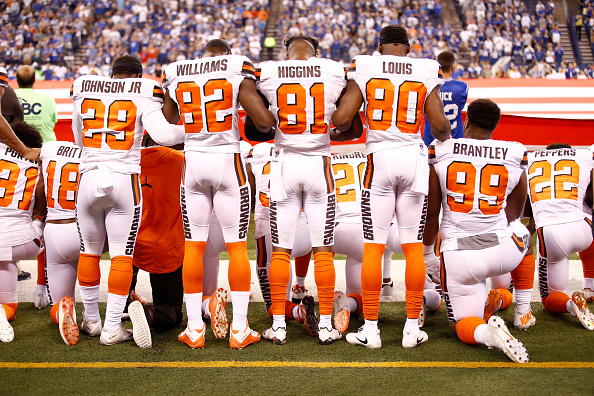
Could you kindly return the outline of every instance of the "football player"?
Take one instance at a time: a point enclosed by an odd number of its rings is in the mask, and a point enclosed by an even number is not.
[[[35,162],[26,159],[14,149],[0,142],[0,187],[3,191],[3,195],[0,199],[0,217],[2,226],[0,230],[0,342],[11,342],[14,338],[14,331],[9,322],[15,320],[18,303],[17,296],[17,261],[36,257],[43,250],[42,233],[43,223],[39,220],[32,221],[33,211],[38,216],[44,216],[46,211],[43,189],[38,188],[39,165]],[[42,137],[35,128],[21,121],[15,121],[10,130],[14,131],[16,139],[28,148],[42,148]]]
[[[251,274],[246,241],[250,210],[250,192],[240,151],[238,123],[238,110],[240,103],[260,130],[267,131],[274,125],[274,118],[271,112],[265,107],[256,90],[254,68],[247,56],[232,55],[229,45],[223,40],[215,39],[207,43],[200,59],[174,62],[165,69],[163,84],[168,91],[163,112],[171,122],[178,122],[181,116],[185,130],[185,169],[183,175],[181,199],[185,238],[185,250],[183,270],[184,290],[188,320],[187,328],[177,339],[193,348],[203,348],[205,326],[202,319],[201,308],[203,292],[203,258],[207,243],[210,219],[214,208],[221,225],[229,257],[229,281],[233,306],[233,319],[231,327],[230,346],[234,349],[241,349],[260,340],[260,335],[249,328],[247,317],[251,280]]]
[[[469,105],[464,126],[465,138],[434,143],[429,147],[430,177],[427,218],[423,244],[431,249],[437,237],[438,229],[441,237],[440,249],[441,257],[441,282],[450,325],[461,341],[467,344],[482,344],[502,350],[513,362],[524,363],[529,359],[524,345],[510,334],[503,319],[493,314],[487,324],[483,319],[486,294],[486,278],[509,272],[517,267],[526,253],[528,245],[529,231],[517,220],[522,214],[526,198],[527,181],[524,170],[527,162],[525,148],[522,144],[492,140],[492,133],[500,120],[500,108],[491,100],[479,99]],[[442,208],[443,216],[439,225],[439,215]]]
[[[74,104],[72,127],[76,143],[83,149],[79,169],[81,173],[76,202],[76,217],[80,239],[80,252],[78,274],[81,296],[85,310],[81,330],[92,336],[100,335],[100,344],[111,345],[133,339],[132,331],[122,328],[121,321],[132,279],[132,258],[137,234],[141,219],[140,148],[144,129],[158,142],[167,145],[179,143],[183,137],[183,127],[169,124],[161,111],[164,95],[161,85],[152,80],[142,78],[142,65],[138,59],[127,54],[114,59],[111,78],[91,75],[80,77],[74,81],[71,94]],[[108,295],[104,326],[101,328],[98,304],[100,276],[100,257],[107,234],[111,264],[108,285]]]
[[[346,92],[333,116],[334,125],[341,131],[348,129],[363,103],[368,128],[366,142],[367,162],[364,174],[361,204],[363,232],[365,242],[361,277],[363,308],[365,323],[360,332],[347,335],[347,342],[375,349],[381,347],[380,333],[377,325],[382,278],[381,264],[392,219],[395,212],[399,230],[399,234],[406,260],[406,294],[407,320],[403,330],[402,346],[409,349],[427,341],[428,335],[419,329],[418,320],[422,305],[425,276],[425,266],[423,260],[423,246],[421,242],[429,171],[427,163],[427,150],[420,137],[420,129],[425,112],[433,127],[433,134],[439,141],[450,137],[450,125],[443,112],[443,104],[439,96],[439,86],[443,83],[437,62],[432,60],[407,58],[410,48],[406,28],[390,25],[381,29],[378,50],[382,56],[356,56],[351,63],[348,74],[349,81]]]
[[[455,139],[464,137],[463,133],[462,112],[467,100],[468,94],[468,84],[462,81],[454,80],[452,76],[457,64],[455,54],[448,50],[442,52],[437,56],[437,60],[441,67],[444,80],[443,84],[440,88],[440,96],[444,105],[444,111],[451,126],[451,137]],[[427,118],[424,125],[423,140],[428,147],[433,142],[434,138],[431,132],[431,123]]]
[[[545,150],[535,151],[529,155],[528,177],[530,198],[537,230],[537,255],[540,295],[546,310],[555,313],[563,313],[568,312],[577,317],[581,324],[588,330],[594,330],[594,316],[588,308],[583,291],[576,291],[570,298],[566,293],[569,274],[568,257],[571,253],[585,251],[592,243],[592,218],[584,213],[583,207],[587,189],[592,179],[592,170],[594,166],[594,153],[588,149],[575,149],[565,143],[557,143],[547,146]]]
[[[332,254],[336,199],[330,161],[330,137],[331,117],[345,83],[344,68],[337,62],[326,59],[316,58],[319,44],[316,39],[305,36],[293,36],[286,39],[287,60],[278,62],[266,62],[261,64],[259,88],[270,104],[277,121],[273,156],[270,173],[270,223],[273,248],[270,267],[270,280],[273,322],[272,327],[263,333],[263,337],[279,345],[286,342],[285,304],[287,287],[290,279],[290,258],[296,229],[302,209],[309,225],[314,261],[314,271],[318,291],[320,315],[318,336],[320,344],[329,344],[342,337],[340,332],[333,328],[331,321],[335,279],[335,271]]]

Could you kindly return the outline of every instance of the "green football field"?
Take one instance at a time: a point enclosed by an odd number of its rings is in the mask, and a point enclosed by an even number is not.
[[[334,394],[378,394],[388,392],[392,394],[531,394],[546,395],[573,394],[594,395],[594,332],[585,330],[570,314],[556,316],[545,312],[540,303],[533,304],[533,311],[537,319],[536,326],[526,331],[510,330],[527,346],[531,362],[525,365],[513,364],[501,351],[462,344],[449,330],[444,308],[428,317],[424,328],[429,335],[429,342],[411,350],[402,349],[401,343],[405,312],[404,303],[381,303],[380,324],[383,347],[376,351],[350,345],[343,339],[329,346],[320,346],[315,338],[310,337],[303,325],[289,322],[287,345],[278,346],[264,340],[241,351],[229,350],[228,340],[215,339],[208,327],[205,349],[193,350],[177,341],[176,336],[185,326],[186,318],[178,328],[164,333],[153,333],[153,349],[140,349],[132,342],[106,347],[99,344],[98,339],[83,335],[76,346],[66,346],[61,339],[56,326],[49,320],[49,309],[36,310],[31,303],[20,303],[17,318],[13,323],[16,338],[12,343],[0,344],[0,394],[101,394],[180,394],[194,391],[200,394]],[[262,303],[250,304],[249,322],[252,328],[260,332],[269,327],[271,322]],[[362,323],[363,317],[352,317],[348,331],[355,331]],[[513,308],[500,313],[509,325],[513,319]],[[82,306],[79,302],[78,307],[80,321]]]

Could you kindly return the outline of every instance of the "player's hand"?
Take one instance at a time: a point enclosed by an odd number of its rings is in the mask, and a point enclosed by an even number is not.
[[[42,309],[46,307],[48,305],[49,301],[47,290],[47,285],[36,285],[35,291],[34,294],[34,306],[38,309]]]
[[[25,152],[23,157],[27,160],[36,162],[39,161],[40,153],[41,149],[37,148],[27,148]]]
[[[433,283],[439,284],[441,283],[440,274],[440,259],[436,256],[434,252],[423,255],[426,268],[426,273]]]

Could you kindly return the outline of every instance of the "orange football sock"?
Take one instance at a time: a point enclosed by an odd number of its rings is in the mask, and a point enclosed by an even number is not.
[[[594,241],[587,249],[579,253],[579,256],[582,262],[584,278],[594,278]]]
[[[500,292],[501,301],[501,305],[499,309],[502,310],[506,309],[510,306],[513,301],[513,296],[509,290],[507,289],[501,289],[501,288],[497,290]]]
[[[298,257],[295,258],[295,276],[298,277],[306,277],[307,275],[312,251],[310,250],[307,254],[302,256]]]
[[[79,253],[79,260],[77,274],[80,286],[90,287],[99,285],[101,276],[100,271],[100,255],[92,255],[83,253]]]
[[[425,281],[425,266],[423,256],[423,246],[421,242],[415,243],[401,244],[406,261],[405,275],[406,297],[406,310],[408,319],[418,319],[421,310],[423,299],[423,293]]]
[[[363,312],[363,309],[362,296],[358,294],[352,293],[353,294],[348,294],[347,297],[350,297],[356,300],[358,305],[357,306],[357,310],[353,313],[358,315]]]
[[[229,261],[228,278],[231,291],[246,292],[250,292],[251,282],[251,270],[247,250],[247,244],[244,240],[240,242],[228,243],[225,244],[229,255]]]
[[[475,339],[474,335],[477,328],[482,324],[487,324],[483,319],[476,317],[467,317],[457,322],[456,327],[456,333],[459,339],[464,343],[470,345],[474,345],[478,343]]]
[[[525,255],[520,263],[511,273],[515,289],[532,289],[534,284],[535,264],[535,254]]]
[[[361,273],[362,295],[362,301],[364,317],[367,320],[377,321],[379,314],[379,304],[382,280],[382,270],[381,266],[384,250],[385,252],[385,244],[369,243],[364,243],[363,260]]]
[[[560,292],[551,292],[548,296],[543,302],[545,309],[550,312],[555,313],[564,313],[568,312],[567,309],[567,302],[571,299],[567,294]]]
[[[319,307],[320,315],[332,315],[333,309],[333,303],[335,283],[335,269],[333,260],[333,256],[331,252],[318,252],[314,254],[314,270],[315,280],[318,291]]]
[[[290,254],[283,252],[272,252],[271,261],[269,271],[269,277],[271,300],[272,304],[271,309],[273,315],[285,315],[285,305],[287,289],[287,286],[290,279]]]
[[[111,264],[108,279],[108,292],[122,296],[128,296],[133,277],[132,258],[131,256],[116,256],[111,259]]]
[[[4,308],[6,315],[8,321],[13,321],[16,317],[16,313],[18,305],[18,303],[9,303],[5,304],[2,304]]]
[[[46,259],[45,250],[43,250],[37,257],[37,285],[46,285]]]
[[[51,307],[50,312],[50,316],[52,320],[55,324],[59,324],[59,318],[58,318],[60,302],[58,302]]]
[[[185,241],[185,251],[183,263],[182,273],[184,292],[186,294],[203,293],[203,257],[207,242],[205,241]]]

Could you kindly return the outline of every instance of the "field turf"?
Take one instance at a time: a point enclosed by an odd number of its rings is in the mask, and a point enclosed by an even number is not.
[[[132,342],[106,347],[100,345],[97,338],[82,336],[76,347],[63,344],[56,327],[49,318],[49,309],[36,310],[31,303],[21,303],[14,326],[15,339],[12,343],[0,344],[0,394],[61,394],[68,393],[93,395],[128,394],[180,394],[192,391],[202,394],[328,394],[422,394],[531,394],[546,395],[569,394],[594,395],[594,332],[585,330],[570,314],[556,316],[545,312],[540,303],[533,304],[533,311],[537,319],[536,326],[526,331],[510,330],[527,346],[531,361],[528,365],[513,364],[502,352],[481,346],[465,346],[448,329],[445,308],[428,316],[425,329],[429,335],[429,342],[409,351],[400,347],[405,313],[404,303],[381,303],[380,310],[380,325],[383,347],[376,351],[350,345],[343,339],[330,346],[320,346],[301,324],[289,323],[287,345],[277,346],[264,340],[241,351],[229,350],[228,340],[215,339],[208,326],[205,349],[193,350],[175,340],[178,332],[185,326],[185,318],[179,328],[163,333],[153,332],[153,349],[140,349]],[[263,303],[250,304],[249,322],[252,328],[261,332],[271,324]],[[362,323],[363,317],[353,317],[348,331],[355,331]],[[513,309],[499,313],[511,327]],[[79,303],[79,321],[83,306]]]

